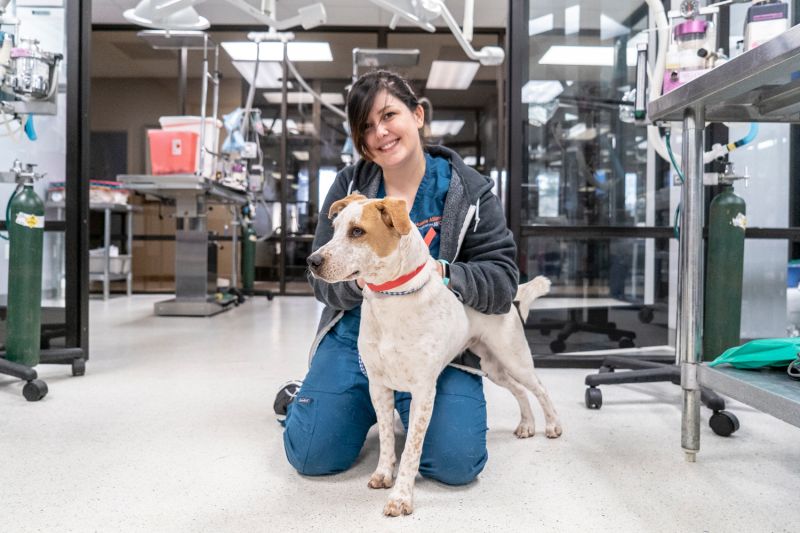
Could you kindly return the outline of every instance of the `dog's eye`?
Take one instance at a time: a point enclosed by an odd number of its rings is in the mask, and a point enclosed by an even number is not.
[[[356,238],[363,236],[365,233],[363,229],[359,227],[353,227],[350,231],[350,236]]]

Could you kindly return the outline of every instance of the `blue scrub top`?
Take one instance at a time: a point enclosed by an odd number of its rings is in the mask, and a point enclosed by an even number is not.
[[[452,175],[449,160],[441,157],[433,157],[425,151],[426,170],[415,197],[410,216],[424,238],[431,227],[437,232],[430,246],[430,255],[437,259],[439,254],[441,224],[444,206]],[[361,305],[345,312],[333,330],[338,336],[353,342],[357,342],[359,331]],[[381,198],[386,196],[384,183],[382,178],[376,197]]]

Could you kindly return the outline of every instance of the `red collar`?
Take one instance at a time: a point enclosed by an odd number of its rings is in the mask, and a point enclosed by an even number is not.
[[[418,267],[416,269],[393,280],[379,285],[367,284],[367,285],[372,291],[377,292],[390,290],[399,286],[409,281],[422,271],[427,263],[427,260]],[[424,241],[428,247],[437,233],[432,226],[428,231],[424,238]]]
[[[390,290],[402,285],[412,279],[423,270],[427,263],[427,260],[414,270],[391,281],[381,284],[376,285],[372,284],[366,284],[373,292],[378,292]]]

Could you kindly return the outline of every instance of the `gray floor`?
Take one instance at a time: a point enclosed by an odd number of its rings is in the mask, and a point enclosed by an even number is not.
[[[377,462],[377,437],[373,429],[360,459],[351,471],[332,477],[312,479],[296,475],[284,458],[280,427],[270,414],[274,392],[285,379],[302,376],[319,306],[310,298],[259,299],[212,319],[159,318],[152,315],[153,295],[91,302],[91,357],[85,377],[72,378],[66,367],[39,367],[51,390],[39,404],[22,400],[20,383],[0,375],[0,446],[7,461],[0,470],[0,531],[90,532],[249,531],[598,531],[798,531],[797,503],[800,471],[800,430],[739,404],[731,403],[743,428],[728,440],[714,436],[704,424],[701,453],[696,464],[685,463],[679,444],[679,389],[666,384],[607,387],[602,411],[588,411],[583,405],[583,370],[540,370],[540,374],[561,414],[565,431],[563,438],[517,440],[512,434],[518,418],[516,403],[507,392],[487,383],[490,460],[477,482],[459,489],[420,479],[417,485],[415,514],[390,520],[380,514],[386,492],[367,489],[366,480]]]

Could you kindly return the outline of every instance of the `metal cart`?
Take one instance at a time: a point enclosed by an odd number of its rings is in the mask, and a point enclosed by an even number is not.
[[[682,444],[687,460],[694,461],[699,450],[700,400],[701,385],[736,399],[795,425],[800,425],[800,388],[786,377],[785,373],[747,372],[726,368],[711,368],[701,364],[703,309],[703,175],[704,127],[706,122],[800,122],[800,79],[792,79],[794,73],[800,70],[800,26],[796,26],[779,36],[657,99],[648,105],[648,118],[654,122],[683,121],[683,141],[682,163],[685,180],[682,193],[682,210],[680,250],[680,294],[677,348],[681,363],[681,384],[683,391]]]

